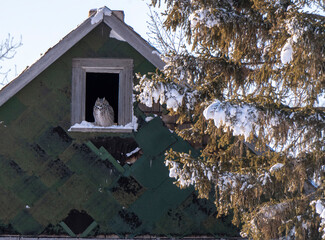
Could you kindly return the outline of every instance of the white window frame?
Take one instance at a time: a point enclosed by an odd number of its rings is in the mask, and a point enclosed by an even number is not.
[[[132,122],[133,111],[132,110],[133,69],[133,59],[123,59],[101,58],[76,58],[72,60],[72,91],[71,114],[71,126],[78,124],[85,120],[86,104],[86,72],[99,73],[112,73],[119,74],[118,112],[118,126],[124,126]],[[128,132],[128,129],[123,127],[119,128],[115,126],[113,127],[89,128],[71,128],[70,131],[77,131],[88,132],[92,131],[119,132]]]

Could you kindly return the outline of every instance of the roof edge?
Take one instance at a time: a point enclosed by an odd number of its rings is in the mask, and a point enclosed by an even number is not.
[[[113,14],[111,15],[105,15],[103,21],[106,24],[111,28],[121,37],[127,42],[149,61],[157,68],[161,70],[164,68],[165,64],[160,57],[157,50],[153,47],[137,33]]]
[[[43,56],[28,68],[24,71],[16,78],[10,82],[10,83],[0,90],[0,107],[6,102],[14,95],[29,83],[66,52],[85,36],[93,29],[103,21],[98,22],[94,24],[91,24],[91,18],[89,18],[80,25],[75,29],[68,34],[60,41],[46,52]]]
[[[165,64],[161,59],[156,49],[154,48],[138,34],[125,23],[113,14],[113,11],[106,7],[101,7],[94,16],[89,17],[80,25],[68,34],[60,41],[46,52],[44,55],[16,78],[3,88],[0,91],[0,107],[2,105],[34,79],[78,42],[102,22],[103,22],[116,32],[158,69],[163,69]]]

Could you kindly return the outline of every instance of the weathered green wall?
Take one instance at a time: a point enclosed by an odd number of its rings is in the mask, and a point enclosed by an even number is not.
[[[141,111],[135,108],[139,123],[139,131],[130,134],[72,133],[67,131],[70,127],[70,117],[72,58],[83,57],[134,58],[134,71],[144,73],[155,70],[153,66],[128,44],[108,37],[110,29],[102,23],[0,108],[0,227],[0,233],[18,233],[27,235],[69,233],[63,224],[59,224],[72,209],[82,210],[88,213],[95,221],[82,235],[113,234],[134,236],[144,234],[151,234],[165,236],[184,236],[192,234],[229,236],[236,235],[236,230],[230,223],[228,218],[216,219],[216,211],[212,202],[198,199],[193,188],[182,190],[176,187],[168,176],[168,170],[164,165],[164,152],[171,147],[177,150],[188,151],[192,147],[165,128],[159,117],[149,122],[144,121]],[[100,146],[106,139],[109,144],[115,141],[118,147],[124,142],[134,142],[123,147],[124,154],[136,145],[142,149],[143,155],[131,166],[127,165],[121,166],[107,150],[113,148]]]

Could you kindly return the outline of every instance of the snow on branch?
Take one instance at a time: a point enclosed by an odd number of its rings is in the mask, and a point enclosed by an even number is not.
[[[278,171],[280,169],[284,166],[282,163],[278,163],[274,165],[270,168],[270,170],[268,171],[273,172]]]
[[[315,200],[311,202],[310,205],[315,207],[316,213],[320,216],[321,220],[319,231],[319,232],[323,232],[322,239],[325,239],[325,204],[323,200],[319,200],[315,201]]]
[[[202,8],[195,10],[190,14],[189,19],[192,28],[195,28],[200,26],[205,26],[209,28],[214,28],[212,27],[218,26],[223,23],[226,23],[232,21],[236,17],[238,17],[238,15],[234,13],[234,9],[233,2],[231,1],[227,1],[224,5],[223,7],[217,8]]]
[[[265,186],[271,182],[272,184],[271,175],[273,175],[272,170],[278,166],[285,166],[280,163],[278,163],[272,166],[269,171],[265,169],[261,169],[255,173],[238,173],[226,171],[221,171],[215,164],[209,163],[201,159],[193,158],[190,153],[179,153],[171,150],[164,155],[166,156],[165,165],[169,167],[169,177],[177,179],[175,183],[182,188],[188,187],[192,185],[198,187],[205,181],[214,182],[220,194],[226,193],[232,193],[236,190],[243,192],[254,188],[257,186]]]
[[[258,110],[254,107],[245,104],[241,106],[235,106],[229,103],[222,104],[220,101],[216,101],[208,106],[204,111],[203,114],[206,119],[213,119],[216,127],[220,128],[224,125],[232,130],[234,135],[237,136],[241,135],[245,136],[245,140],[248,140],[254,130],[254,126],[258,119]]]
[[[135,90],[140,92],[137,97],[140,102],[144,104],[148,107],[152,107],[153,103],[160,103],[161,105],[166,104],[167,109],[172,109],[173,111],[177,111],[179,107],[185,103],[188,109],[192,108],[194,105],[195,98],[194,96],[195,92],[191,92],[186,88],[182,88],[176,84],[168,83],[170,84],[160,82],[154,83],[152,80],[148,79],[146,75],[141,76],[137,75],[138,78],[140,78],[139,85],[135,86]]]
[[[169,177],[177,179],[176,183],[182,188],[198,184],[201,180],[202,176],[205,176],[209,181],[213,180],[214,172],[216,168],[215,166],[209,167],[195,159],[191,158],[191,155],[186,153],[180,153],[179,159],[182,159],[182,162],[178,162],[174,161],[174,158],[171,152],[166,154],[166,158],[165,165],[169,167]],[[187,162],[184,161],[187,160]]]
[[[308,117],[291,109],[291,114],[286,113],[285,111],[275,110],[271,111],[267,110],[261,110],[252,105],[246,104],[237,105],[229,102],[221,102],[218,100],[208,106],[203,113],[207,120],[212,119],[216,127],[232,131],[233,135],[238,136],[244,136],[245,141],[249,141],[255,137],[264,139],[271,149],[279,152],[282,151],[287,151],[288,155],[297,156],[301,153],[308,152],[313,150],[317,143],[324,141],[325,135],[325,131],[324,114],[316,113],[311,113]],[[318,131],[314,129],[320,129]]]
[[[192,14],[191,14],[189,19],[191,23],[191,27],[193,28],[197,26],[195,25],[202,24],[208,27],[209,28],[211,28],[215,26],[220,24],[221,20],[220,18],[216,18],[208,9],[202,9],[194,11]]]
[[[300,28],[298,23],[297,19],[294,18],[289,20],[286,23],[286,28],[289,34],[290,34],[290,38],[288,38],[286,42],[281,51],[281,61],[283,64],[287,64],[291,62],[293,59],[293,46],[291,46],[295,43],[298,43],[298,41],[301,37],[303,34],[304,30]]]

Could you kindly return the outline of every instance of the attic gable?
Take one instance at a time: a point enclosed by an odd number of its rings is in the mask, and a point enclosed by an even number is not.
[[[130,27],[122,21],[114,14],[112,14],[113,11],[106,7],[104,7],[97,10],[97,13],[89,17],[80,25],[66,36],[58,43],[47,51],[40,59],[11,82],[0,91],[0,106],[1,106],[36,77],[70,49],[90,32],[100,24],[103,23],[113,30],[111,30],[112,37],[118,38],[119,37],[128,43],[157,68],[162,69],[164,65],[164,63],[156,53],[156,49],[154,48]]]

